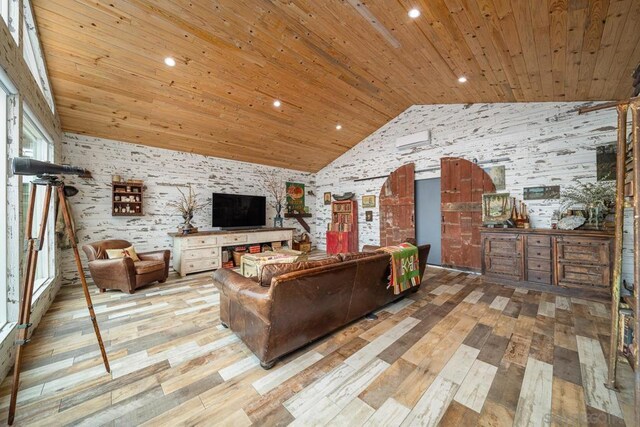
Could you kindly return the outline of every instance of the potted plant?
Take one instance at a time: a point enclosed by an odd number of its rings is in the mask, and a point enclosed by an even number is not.
[[[286,200],[286,189],[285,182],[278,176],[276,171],[272,170],[271,172],[266,172],[262,173],[262,185],[265,190],[271,197],[270,204],[276,211],[276,215],[274,219],[274,227],[278,226],[283,227],[283,220],[281,213],[283,207]]]
[[[614,205],[616,196],[615,181],[599,181],[594,183],[583,183],[579,182],[575,185],[567,188],[562,192],[561,197],[562,206],[563,210],[576,207],[580,207],[586,211],[589,224],[598,227],[602,219]]]
[[[181,196],[179,200],[166,203],[168,206],[172,208],[181,215],[184,221],[182,226],[179,228],[183,234],[189,234],[198,230],[191,224],[194,214],[204,208],[204,204],[200,203],[197,198],[197,195],[190,184],[187,184],[188,191],[186,195],[179,187],[177,189]]]

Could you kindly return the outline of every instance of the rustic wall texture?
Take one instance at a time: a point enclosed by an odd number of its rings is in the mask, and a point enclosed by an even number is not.
[[[66,182],[77,187],[80,191],[71,201],[80,246],[89,242],[105,239],[126,239],[133,243],[139,252],[172,247],[172,239],[166,234],[176,232],[182,218],[167,207],[166,202],[180,198],[177,187],[190,183],[200,197],[210,199],[212,193],[217,192],[256,195],[267,195],[260,185],[260,172],[274,171],[285,181],[304,183],[306,187],[306,205],[310,207],[313,215],[316,203],[315,195],[308,195],[315,192],[315,176],[308,173],[155,148],[116,141],[65,133],[62,144],[63,162],[88,169],[92,172],[93,180],[86,180],[76,177],[68,177]],[[142,179],[147,187],[144,196],[144,217],[115,217],[111,215],[111,178],[115,173],[127,179]],[[64,282],[75,280],[77,276],[71,250],[65,250],[62,255],[62,272]],[[209,202],[204,210],[195,215],[193,224],[201,229],[211,229],[211,205]],[[296,220],[285,219],[284,227],[297,227],[299,234],[302,230]],[[268,206],[267,215],[267,225],[272,227],[275,210]],[[315,225],[310,221],[311,231],[315,235]],[[86,269],[86,258],[82,255]]]
[[[544,185],[558,185],[562,188],[577,182],[596,181],[596,147],[612,143],[616,140],[616,110],[607,110],[578,116],[576,109],[585,103],[505,103],[501,104],[446,105],[420,105],[412,106],[323,169],[316,175],[317,203],[317,231],[316,240],[320,249],[325,247],[325,230],[330,218],[330,208],[323,204],[323,192],[341,193],[351,191],[355,193],[360,203],[363,195],[378,195],[386,176],[401,165],[412,162],[416,165],[416,180],[440,177],[440,158],[449,156],[476,159],[481,163],[493,160],[500,160],[482,167],[504,165],[506,169],[506,191],[522,200],[523,188]],[[528,201],[533,227],[549,227],[552,213],[559,208],[559,200]],[[379,225],[378,206],[373,209],[373,221],[365,223],[365,208],[359,205],[359,227],[360,245],[379,243]],[[411,150],[399,151],[394,147],[396,138],[430,129],[432,135],[430,144]],[[632,258],[629,242],[625,242],[625,276],[630,278]],[[354,180],[379,176],[385,177],[362,181]],[[627,237],[631,231],[627,226]]]

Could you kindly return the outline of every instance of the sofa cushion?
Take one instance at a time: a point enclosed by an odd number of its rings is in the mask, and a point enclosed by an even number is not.
[[[134,262],[135,274],[139,275],[165,269],[165,264],[163,261],[149,260],[146,261],[140,261]]]
[[[342,261],[339,256],[333,256],[328,258],[315,261],[311,261],[287,263],[283,263],[267,264],[263,266],[260,272],[259,282],[261,286],[269,287],[273,278],[288,273],[339,263]]]

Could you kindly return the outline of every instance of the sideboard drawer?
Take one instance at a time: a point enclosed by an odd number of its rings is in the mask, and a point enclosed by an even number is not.
[[[551,260],[551,247],[531,246],[527,246],[527,254],[528,258],[534,258],[538,259]]]
[[[532,270],[550,272],[551,270],[551,264],[550,260],[537,259],[533,258],[531,259],[527,259],[527,266],[528,270]]]
[[[515,256],[514,257],[486,256],[485,259],[485,265],[486,273],[502,276],[511,277],[520,277],[520,258]]]
[[[550,236],[542,235],[528,235],[527,238],[527,242],[528,246],[537,246],[550,247],[551,241],[551,240]]]
[[[603,290],[608,290],[610,286],[611,272],[609,266],[601,266],[574,264],[566,263],[568,264],[560,264],[558,268],[558,285],[577,287],[588,287],[599,288]]]
[[[220,260],[217,258],[212,258],[210,259],[188,260],[183,261],[184,268],[187,273],[209,270],[219,268]]]
[[[508,256],[506,257],[517,256],[520,252],[520,240],[516,237],[497,237],[489,236],[484,239],[484,253],[493,256]]]
[[[183,252],[183,256],[186,260],[205,259],[211,258],[219,256],[219,248],[215,247],[208,247],[210,248],[192,249],[186,250]]]
[[[190,237],[184,237],[185,242],[185,246],[190,248],[194,247],[213,246],[217,244],[218,237],[214,236],[194,236]]]
[[[547,285],[551,284],[551,274],[549,271],[545,271],[527,270],[527,280],[531,282],[543,284],[547,284]]]
[[[564,238],[566,239],[558,239],[557,245],[558,259],[560,262],[581,263],[604,265],[610,264],[610,244],[605,241],[590,239]]]
[[[244,243],[248,242],[248,235],[246,234],[236,235],[222,236],[221,239],[222,244],[229,244]]]

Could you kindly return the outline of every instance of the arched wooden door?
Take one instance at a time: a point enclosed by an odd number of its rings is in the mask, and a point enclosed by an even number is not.
[[[415,238],[415,222],[414,218],[415,208],[415,165],[411,163],[403,166],[391,173],[383,185],[379,195],[380,217],[380,246],[386,246],[402,243],[407,238]]]
[[[442,266],[475,271],[481,271],[481,247],[480,228],[482,224],[482,194],[495,192],[495,186],[490,176],[479,166],[469,161],[458,158],[441,158],[441,200],[442,222]]]

